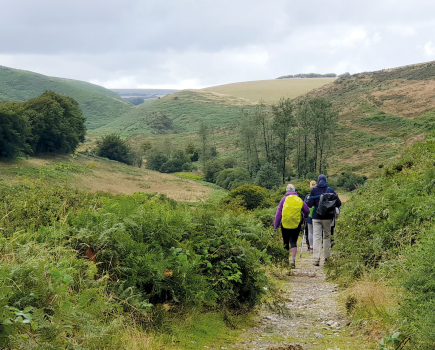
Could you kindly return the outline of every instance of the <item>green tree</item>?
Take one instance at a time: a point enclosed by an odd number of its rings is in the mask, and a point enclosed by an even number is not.
[[[166,157],[163,153],[156,149],[151,149],[146,155],[147,163],[146,161],[146,166],[147,168],[152,170],[159,171],[163,164],[164,164],[168,161],[168,157]]]
[[[25,114],[29,121],[32,135],[28,141],[32,148],[36,152],[51,152],[55,151],[68,152],[75,150],[79,142],[83,142],[86,132],[85,119],[77,102],[70,97],[61,95],[53,92],[46,92],[36,98],[30,100],[25,103]]]
[[[186,145],[185,152],[188,156],[192,162],[198,161],[199,159],[199,149],[195,146],[193,142],[190,142]]]
[[[228,168],[230,169],[225,169],[219,172],[216,178],[216,184],[219,186],[228,190],[231,190],[244,184],[250,183],[251,180],[249,172],[244,168]]]
[[[239,120],[238,126],[239,136],[238,142],[238,146],[244,151],[245,155],[246,166],[251,175],[251,176],[255,176],[260,167],[260,157],[259,138],[258,125],[256,124],[254,115],[247,110],[242,110]]]
[[[105,136],[101,139],[97,141],[97,154],[98,156],[125,163],[125,164],[132,165],[133,163],[133,155],[130,147],[126,143],[119,135],[114,134],[110,134]]]
[[[286,167],[286,162],[290,148],[289,135],[291,129],[294,125],[293,106],[290,98],[281,98],[277,105],[272,105],[273,117],[272,128],[276,137],[278,141],[276,145],[277,152],[278,156],[278,165],[281,170],[282,176],[282,183],[286,182],[285,181]]]
[[[198,135],[200,139],[202,150],[201,154],[201,158],[204,165],[208,157],[207,147],[208,143],[208,137],[210,133],[210,128],[203,122],[201,122],[200,127],[198,131]]]
[[[270,189],[274,188],[280,185],[280,177],[276,170],[276,168],[273,164],[266,162],[268,163],[263,164],[259,171],[258,172],[255,181],[255,185]]]
[[[0,158],[13,158],[21,152],[26,153],[31,153],[31,148],[26,142],[26,141],[30,134],[30,127],[28,121],[23,115],[23,104],[18,102],[7,102],[5,103],[0,103]]]

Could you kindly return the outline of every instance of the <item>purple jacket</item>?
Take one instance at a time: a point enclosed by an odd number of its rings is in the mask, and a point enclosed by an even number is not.
[[[294,191],[290,191],[285,194],[285,195],[281,200],[278,206],[275,218],[274,227],[276,230],[280,225],[282,217],[282,213],[283,205],[287,196],[292,195],[296,195],[297,197],[297,193]],[[310,211],[308,205],[303,201],[302,211],[303,215],[304,218],[308,217]]]

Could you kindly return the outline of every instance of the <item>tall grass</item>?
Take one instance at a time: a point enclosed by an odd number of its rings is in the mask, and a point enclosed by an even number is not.
[[[338,223],[334,249],[335,253],[328,267],[329,277],[347,286],[351,286],[353,294],[348,301],[350,309],[357,306],[353,311],[354,314],[366,309],[364,316],[382,318],[390,329],[405,334],[408,347],[414,349],[427,349],[435,347],[435,337],[432,329],[429,325],[434,323],[434,313],[435,293],[433,287],[434,270],[433,245],[435,234],[433,227],[433,209],[435,202],[434,180],[435,174],[435,134],[430,134],[424,142],[412,146],[398,159],[389,164],[386,168],[383,176],[368,182],[353,194],[350,201],[346,203],[342,217]],[[387,289],[393,294],[388,295]]]

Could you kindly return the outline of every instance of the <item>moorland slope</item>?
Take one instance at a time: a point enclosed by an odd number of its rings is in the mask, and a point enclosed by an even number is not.
[[[352,170],[365,173],[369,173],[387,159],[396,156],[403,145],[424,137],[424,133],[435,128],[435,98],[435,62],[424,63],[372,72],[365,72],[338,79],[331,84],[323,86],[298,97],[297,99],[307,98],[322,97],[332,102],[335,108],[339,109],[339,122],[337,127],[331,164],[340,163],[340,170],[337,166],[336,171]]]
[[[202,90],[229,95],[256,101],[263,100],[266,104],[270,104],[278,102],[280,98],[284,97],[293,99],[314,89],[333,82],[336,78],[309,78],[304,79],[281,79],[265,80],[242,82],[228,84],[216,86],[208,87]]]
[[[10,100],[25,101],[38,96],[47,91],[53,91],[60,94],[69,96],[73,98],[79,103],[84,115],[87,119],[86,124],[87,128],[92,130],[108,123],[135,108],[134,106],[124,101],[118,94],[103,87],[85,82],[76,80],[52,77],[47,76],[29,71],[21,70],[0,66],[0,100]]]

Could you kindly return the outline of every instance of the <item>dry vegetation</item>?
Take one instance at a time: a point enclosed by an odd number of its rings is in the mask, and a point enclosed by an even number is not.
[[[73,179],[68,180],[77,187],[95,192],[100,191],[108,192],[112,194],[131,194],[137,192],[155,192],[167,195],[168,197],[178,201],[183,201],[194,202],[206,200],[213,189],[187,179],[183,179],[172,175],[160,173],[143,168],[138,168],[111,161],[105,160],[99,157],[95,158],[83,155],[79,155],[75,161],[75,164],[84,166],[89,163],[91,170],[83,174],[73,174]],[[62,162],[68,163],[68,156],[46,156],[42,158],[34,158],[19,161],[0,164],[0,180],[19,182],[23,180],[22,175],[28,174],[37,176],[39,167],[43,166],[47,167],[54,163]]]
[[[234,96],[255,101],[262,99],[268,104],[276,103],[281,97],[290,98],[295,98],[300,95],[308,92],[323,85],[333,82],[335,78],[309,78],[305,79],[281,79],[252,81],[235,83],[216,86],[206,88],[202,90]]]

